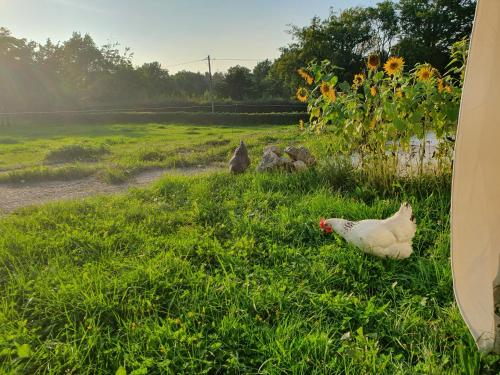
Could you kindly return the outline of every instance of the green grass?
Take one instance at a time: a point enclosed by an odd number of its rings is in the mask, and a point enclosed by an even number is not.
[[[496,374],[500,367],[499,356],[480,356],[454,302],[449,257],[449,227],[450,189],[448,176],[395,182],[390,189],[380,190],[366,183],[362,176],[340,164],[331,164],[301,174],[248,174],[235,176],[224,173],[195,177],[166,177],[148,190],[133,190],[127,196],[99,197],[77,202],[57,203],[22,210],[0,219],[0,272],[0,373],[38,373],[113,374],[121,367],[130,374],[189,373],[441,374]],[[393,213],[404,199],[412,203],[418,223],[413,255],[406,261],[385,260],[366,255],[335,237],[324,235],[318,229],[318,217],[381,218]]]
[[[294,135],[288,133],[289,126],[253,125],[238,126],[163,124],[147,124],[25,125],[0,125],[0,183],[18,183],[22,181],[38,181],[60,179],[71,179],[88,176],[90,171],[108,182],[122,182],[142,171],[153,168],[173,168],[199,166],[206,166],[227,161],[240,139],[245,139],[251,151],[257,146],[264,145],[269,138],[292,140]],[[72,171],[65,175],[63,171]]]
[[[85,144],[67,144],[57,148],[49,150],[45,156],[46,162],[54,163],[88,162],[97,161],[103,156],[109,153],[109,148],[105,145],[98,146]]]

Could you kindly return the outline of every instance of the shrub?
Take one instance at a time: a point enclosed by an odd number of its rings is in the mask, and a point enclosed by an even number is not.
[[[167,113],[139,112],[111,112],[107,113],[97,112],[95,113],[34,113],[18,114],[12,117],[13,122],[23,122],[41,124],[55,123],[58,124],[89,124],[122,123],[174,123],[208,125],[210,124],[225,125],[253,125],[258,124],[281,125],[287,125],[297,123],[301,120],[307,120],[307,113],[214,113],[174,112]]]

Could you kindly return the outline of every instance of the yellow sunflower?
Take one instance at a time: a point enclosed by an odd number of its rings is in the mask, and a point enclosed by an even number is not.
[[[328,92],[330,87],[329,84],[323,81],[320,87],[321,94],[324,96],[327,96]]]
[[[322,82],[320,89],[322,96],[326,99],[331,102],[335,102],[337,97],[335,89],[330,85],[326,82]]]
[[[330,86],[326,97],[327,97],[328,100],[333,103],[334,102],[335,102],[337,98],[337,94],[335,89],[331,86]]]
[[[301,102],[303,103],[307,101],[308,97],[308,92],[305,88],[301,87],[297,90],[296,95],[297,99]]]
[[[367,65],[368,69],[372,70],[376,70],[379,67],[380,63],[380,59],[378,55],[376,54],[370,54],[367,60]]]
[[[429,66],[422,66],[417,72],[418,79],[421,81],[427,81],[429,80],[433,77],[434,73],[433,68]]]
[[[376,96],[378,91],[376,86],[372,86],[370,89],[370,92],[373,97]]]
[[[298,70],[298,74],[306,81],[308,85],[310,85],[312,84],[314,80],[312,76],[307,72],[303,69],[301,68],[299,69]]]
[[[402,98],[403,96],[403,90],[402,92],[401,88],[397,88],[395,93],[397,97]]]
[[[361,74],[357,74],[354,76],[353,83],[355,86],[359,86],[362,85],[365,79],[365,78],[364,74],[360,73]]]
[[[447,93],[451,93],[452,91],[452,87],[448,85],[447,84],[444,88],[444,89]]]
[[[398,75],[402,72],[404,65],[404,59],[400,57],[390,57],[387,61],[384,66],[384,69],[388,75],[395,76],[393,75]]]
[[[437,81],[437,88],[439,93],[442,93],[444,89],[444,86],[443,79],[439,78]]]

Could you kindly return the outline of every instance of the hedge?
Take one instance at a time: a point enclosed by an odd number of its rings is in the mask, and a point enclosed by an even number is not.
[[[80,123],[88,123],[92,124],[105,123],[176,123],[199,124],[240,125],[260,124],[279,125],[298,124],[300,120],[308,121],[308,113],[215,113],[183,112],[76,112],[43,113],[38,113],[6,114],[0,116],[0,124],[33,123],[39,124],[58,123],[56,124],[65,123],[69,124]]]

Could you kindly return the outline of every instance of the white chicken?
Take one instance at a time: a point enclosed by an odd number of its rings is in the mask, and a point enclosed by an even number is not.
[[[404,202],[397,213],[384,220],[363,220],[355,222],[339,218],[323,219],[320,220],[320,226],[323,231],[327,233],[336,232],[348,242],[360,248],[365,252],[381,257],[388,257],[398,259],[403,259],[408,257],[413,253],[412,244],[412,240],[416,231],[416,224],[410,204]]]

